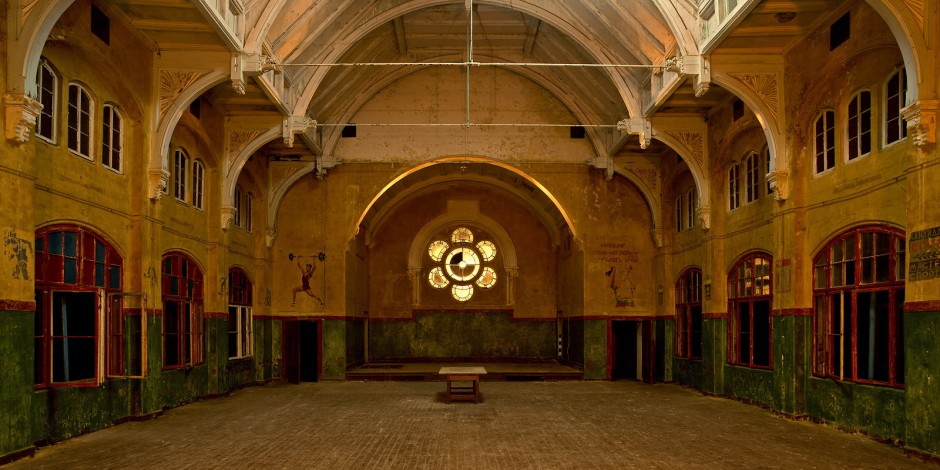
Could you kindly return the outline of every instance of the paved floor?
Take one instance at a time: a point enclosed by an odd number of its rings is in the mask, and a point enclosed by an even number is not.
[[[498,469],[727,468],[937,468],[897,449],[862,436],[845,433],[824,426],[781,418],[759,408],[720,398],[705,397],[695,391],[672,385],[645,385],[633,382],[483,382],[483,403],[443,404],[442,382],[374,382],[314,383],[246,388],[226,398],[201,402],[171,410],[154,421],[127,423],[41,449],[34,457],[16,462],[4,468],[198,468],[447,469],[451,468]]]

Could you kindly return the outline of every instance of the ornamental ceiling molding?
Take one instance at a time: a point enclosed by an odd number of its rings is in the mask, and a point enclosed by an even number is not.
[[[629,168],[628,171],[635,175],[639,181],[646,185],[649,189],[658,194],[659,188],[659,177],[657,169],[653,168]]]
[[[775,122],[778,117],[778,94],[777,75],[773,73],[729,73],[730,76],[738,80],[745,85],[758,96],[767,107],[771,113]]]
[[[699,168],[704,168],[704,133],[695,131],[679,131],[675,132],[661,131],[665,134],[671,137],[687,148],[692,158]]]
[[[270,167],[271,189],[270,194],[278,194],[282,186],[295,174],[309,166],[309,164],[285,163],[272,163]]]
[[[227,170],[228,169],[232,168],[238,155],[240,154],[247,144],[253,141],[258,137],[267,131],[249,130],[234,130],[230,132],[228,142]]]
[[[161,70],[160,75],[160,89],[159,96],[160,116],[166,115],[166,111],[183,92],[192,85],[200,78],[209,72],[203,71],[175,70]]]
[[[917,22],[922,32],[924,29],[924,0],[904,0],[903,3],[912,14],[914,18]]]
[[[19,15],[16,24],[16,37],[19,38],[27,19],[35,6],[39,3],[39,0],[19,0],[18,5]]]

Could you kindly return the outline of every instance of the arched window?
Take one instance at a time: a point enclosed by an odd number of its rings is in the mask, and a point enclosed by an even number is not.
[[[177,148],[174,153],[174,173],[173,177],[174,195],[176,199],[182,202],[186,202],[187,190],[187,170],[189,163],[189,157],[185,151],[181,148]]]
[[[56,138],[56,120],[58,96],[58,78],[50,65],[44,60],[40,63],[37,75],[37,86],[38,100],[43,107],[37,119],[36,126],[36,135],[46,140],[54,143]]]
[[[687,204],[688,208],[687,219],[687,228],[690,229],[695,226],[695,218],[697,202],[696,192],[695,187],[689,189],[687,196]]]
[[[193,207],[197,209],[204,209],[204,197],[205,175],[205,168],[201,160],[195,160],[193,163],[193,177],[192,200]]]
[[[732,164],[729,170],[728,185],[729,207],[729,211],[732,211],[736,209],[740,206],[740,197],[739,193],[740,181],[740,176],[739,174],[740,168],[738,164]]]
[[[702,358],[702,274],[699,268],[689,268],[679,278],[675,287],[676,302],[675,306],[676,320],[676,356],[697,359]]]
[[[769,256],[762,254],[753,254],[745,257],[734,266],[728,276],[729,300],[729,363],[753,367],[771,368],[772,364],[772,323],[771,319],[772,299],[771,287],[772,283],[771,267],[773,262]]]
[[[850,230],[833,239],[814,259],[814,374],[841,380],[896,386],[902,386],[904,382],[903,314],[905,267],[905,239],[902,231],[879,226],[866,226]]]
[[[820,174],[833,168],[835,164],[835,137],[834,112],[830,110],[822,112],[814,123],[814,133],[815,137],[814,144],[815,165],[814,174]]]
[[[760,180],[759,169],[759,156],[755,153],[751,153],[745,157],[744,165],[745,167],[745,199],[746,203],[751,203],[757,200],[759,196],[759,184]]]
[[[68,89],[68,132],[67,136],[68,144],[68,148],[73,152],[86,158],[91,158],[91,152],[90,152],[92,112],[94,103],[86,89],[77,83],[70,83]]]
[[[901,114],[901,110],[906,106],[907,84],[905,68],[901,68],[890,76],[885,84],[885,146],[907,138],[907,123]]]
[[[114,105],[110,104],[106,104],[103,108],[102,143],[102,155],[101,160],[103,165],[119,173],[122,171],[123,128],[123,120],[120,114]]]
[[[871,116],[871,91],[863,90],[856,94],[849,103],[847,107],[847,138],[848,160],[850,161],[870,153],[871,149],[871,131],[872,127]]]
[[[163,322],[163,369],[179,368],[204,363],[203,274],[196,264],[187,256],[181,253],[171,253],[163,256],[162,271]]]
[[[122,336],[123,324],[120,296],[110,295],[122,292],[122,258],[112,246],[99,235],[85,228],[71,225],[59,225],[45,228],[37,232],[35,243],[35,294],[36,298],[34,384],[38,387],[57,385],[96,385],[103,380],[98,371],[103,370],[113,373],[123,373],[124,355]]]
[[[228,336],[228,358],[234,359],[252,356],[254,347],[252,307],[253,301],[252,284],[245,271],[240,268],[231,268],[228,273],[229,289]]]

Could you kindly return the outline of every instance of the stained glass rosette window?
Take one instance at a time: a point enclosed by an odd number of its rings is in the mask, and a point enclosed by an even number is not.
[[[496,284],[497,278],[496,270],[484,264],[494,260],[497,254],[497,249],[494,243],[488,240],[483,240],[474,245],[474,234],[468,227],[459,227],[451,233],[450,244],[444,240],[435,240],[428,245],[428,254],[431,260],[441,264],[432,268],[428,275],[428,282],[434,289],[443,289],[450,286],[452,296],[458,301],[463,302],[470,300],[474,293],[474,285],[483,289],[491,288]]]

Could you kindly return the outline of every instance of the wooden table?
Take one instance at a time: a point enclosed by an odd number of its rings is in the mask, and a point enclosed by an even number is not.
[[[455,400],[460,400],[473,401],[478,404],[480,399],[479,384],[480,376],[485,375],[487,373],[484,367],[442,367],[439,371],[439,375],[444,375],[447,382],[446,401],[448,403]],[[470,385],[453,386],[453,382],[469,382]]]

